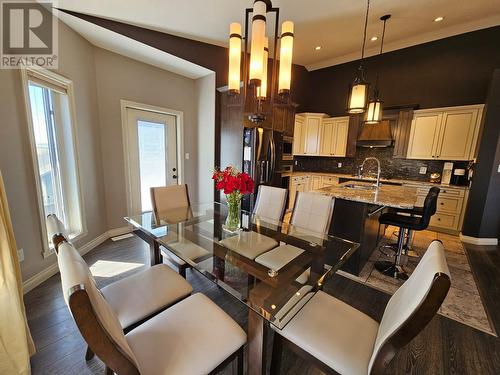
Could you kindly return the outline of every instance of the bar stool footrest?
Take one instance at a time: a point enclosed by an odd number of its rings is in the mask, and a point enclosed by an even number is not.
[[[394,263],[387,261],[377,261],[374,265],[375,269],[376,269],[383,274],[390,277],[402,280],[407,280],[409,276],[408,275],[401,266],[395,265]]]

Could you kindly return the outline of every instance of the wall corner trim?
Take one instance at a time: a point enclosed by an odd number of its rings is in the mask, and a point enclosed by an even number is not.
[[[477,245],[491,245],[493,246],[498,245],[498,238],[482,238],[467,236],[460,233],[459,236],[460,240],[465,243]]]
[[[132,229],[129,225],[124,227],[111,229],[103,233],[97,237],[83,245],[78,248],[79,253],[83,256],[93,249],[101,244],[109,238],[121,235],[132,232]],[[56,262],[23,282],[23,295],[29,292],[59,272],[58,263]]]

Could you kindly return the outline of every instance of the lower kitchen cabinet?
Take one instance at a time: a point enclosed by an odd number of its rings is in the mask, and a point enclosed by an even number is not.
[[[468,195],[468,190],[460,188],[444,186],[440,186],[440,192],[437,203],[437,210],[430,220],[429,228],[438,231],[454,234],[458,234],[460,231],[462,226]],[[423,206],[425,198],[430,188],[431,187],[411,184],[405,184],[405,186],[417,187],[417,206]]]

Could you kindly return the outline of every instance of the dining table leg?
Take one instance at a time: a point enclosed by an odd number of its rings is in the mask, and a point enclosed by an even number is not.
[[[149,244],[150,248],[150,262],[151,266],[153,266],[157,264],[162,264],[163,262],[159,243],[153,238],[147,234],[140,230],[135,230],[134,233],[136,235],[140,238],[142,239]]]
[[[266,374],[266,357],[268,325],[266,321],[257,313],[248,308],[248,375],[261,375]]]

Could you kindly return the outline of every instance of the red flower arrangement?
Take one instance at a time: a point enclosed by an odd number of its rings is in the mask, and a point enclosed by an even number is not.
[[[215,182],[216,190],[223,190],[224,194],[229,195],[235,193],[240,195],[249,194],[253,193],[254,189],[254,182],[252,178],[246,173],[238,171],[235,167],[231,166],[227,166],[224,170],[216,169],[213,174],[212,178]]]

